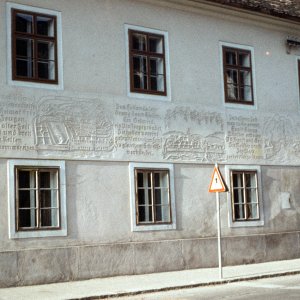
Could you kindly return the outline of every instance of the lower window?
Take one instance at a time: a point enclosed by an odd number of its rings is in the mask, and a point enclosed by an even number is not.
[[[35,237],[54,236],[62,236],[67,234],[66,225],[66,204],[65,181],[65,166],[64,162],[58,161],[13,160],[8,162],[9,182],[9,196],[10,218],[9,225],[11,238]]]
[[[60,227],[60,204],[59,181],[59,168],[44,168],[15,166],[16,186],[16,214],[17,230],[40,230],[48,228],[54,229]]]
[[[173,165],[149,164],[142,163],[140,164],[130,164],[131,189],[132,219],[133,230],[152,230],[175,229],[176,226],[175,221],[174,185]]]
[[[229,224],[231,227],[254,226],[264,226],[262,201],[261,182],[261,174],[260,167],[256,166],[226,166],[226,170],[227,182],[230,183],[230,190],[228,194],[229,214]]]
[[[259,203],[258,198],[257,175],[257,171],[240,171],[232,170],[231,173],[232,195],[233,221],[237,221],[254,220],[259,220]]]

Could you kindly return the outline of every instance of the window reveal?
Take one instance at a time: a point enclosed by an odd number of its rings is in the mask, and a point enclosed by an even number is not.
[[[17,10],[12,10],[12,56],[13,60],[12,65],[13,70],[12,72],[14,80],[18,80],[49,83],[58,83],[57,66],[57,47],[56,20],[55,16],[46,15]]]
[[[161,35],[144,32],[129,30],[129,39],[130,83],[130,88],[131,92],[145,93],[161,95],[166,95],[165,57],[164,36]]]
[[[169,170],[148,170],[136,169],[135,172],[136,198],[136,209],[137,213],[136,218],[136,224],[148,224],[167,223],[171,223],[170,193],[169,184]]]
[[[232,198],[233,221],[258,220],[260,219],[259,212],[258,185],[257,184],[257,173],[254,171],[231,171]]]
[[[223,47],[223,62],[224,78],[225,98],[225,102],[243,104],[247,104],[254,105],[253,94],[252,71],[251,55],[251,51],[233,48]]]
[[[17,167],[15,168],[16,180],[16,224],[17,230],[25,230],[54,229],[60,227],[60,204],[59,181],[59,169]]]

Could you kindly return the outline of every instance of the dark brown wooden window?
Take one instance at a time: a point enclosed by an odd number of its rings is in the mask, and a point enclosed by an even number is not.
[[[300,60],[298,60],[298,81],[299,95],[300,93]]]
[[[136,202],[136,225],[159,224],[171,224],[171,214],[170,193],[169,170],[147,169],[135,169],[135,180]]]
[[[130,88],[131,92],[144,93],[160,95],[166,95],[166,86],[165,55],[164,36],[140,31],[129,30],[129,51],[130,73]]]
[[[16,224],[17,231],[32,230],[59,229],[60,227],[60,201],[59,178],[59,168],[40,168],[20,167],[16,166],[15,169],[16,209]]]
[[[260,219],[259,212],[258,186],[257,173],[256,171],[237,171],[231,170],[231,181],[232,197],[232,201],[233,221],[247,221],[258,220]]]
[[[235,48],[223,47],[223,64],[224,78],[225,98],[225,102],[232,103],[254,105],[253,90],[252,67],[251,56],[251,51],[239,49]]]
[[[57,38],[56,17],[54,16],[35,13],[26,11],[16,10],[12,10],[12,79],[15,80],[55,84],[58,82],[57,59]]]

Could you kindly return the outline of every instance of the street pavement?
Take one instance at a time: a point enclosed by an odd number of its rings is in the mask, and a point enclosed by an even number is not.
[[[162,292],[150,293],[134,296],[115,298],[117,300],[200,300],[259,300],[281,300],[285,299],[292,300],[300,300],[300,274],[295,275],[291,275],[253,280],[236,282],[227,284],[203,286],[196,288],[192,288],[180,289]]]
[[[0,300],[29,300],[41,299],[45,300],[68,299],[105,299],[109,297],[113,297],[141,295],[145,293],[171,290],[212,285],[218,285],[235,282],[246,281],[263,278],[293,274],[300,274],[300,259],[293,259],[295,260],[278,261],[256,264],[233,266],[223,267],[223,279],[219,277],[219,268],[210,268],[169,272],[140,275],[121,276],[80,281],[21,287],[4,288],[0,289]]]

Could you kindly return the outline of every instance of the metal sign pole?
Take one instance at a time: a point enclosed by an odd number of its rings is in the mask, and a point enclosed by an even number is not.
[[[218,236],[218,252],[219,270],[219,275],[220,279],[223,279],[222,265],[221,246],[221,234],[220,217],[220,205],[219,196],[219,192],[216,192],[216,196],[217,214],[217,218]]]

